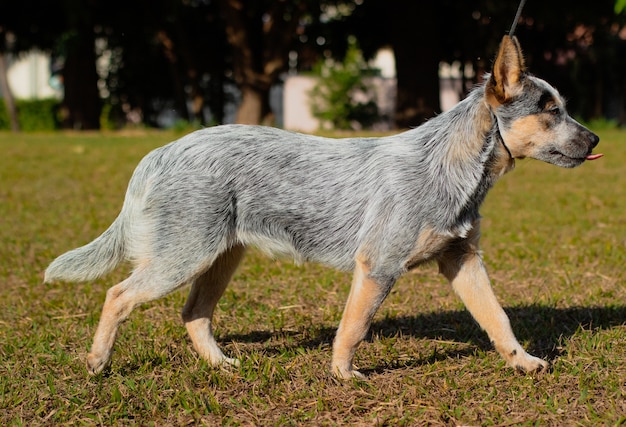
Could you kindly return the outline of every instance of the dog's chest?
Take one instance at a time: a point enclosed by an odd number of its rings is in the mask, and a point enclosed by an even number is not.
[[[418,266],[435,258],[445,250],[453,241],[463,237],[461,236],[456,236],[452,233],[441,233],[430,227],[426,227],[419,235],[409,255],[404,263],[404,267],[407,271],[417,267]]]

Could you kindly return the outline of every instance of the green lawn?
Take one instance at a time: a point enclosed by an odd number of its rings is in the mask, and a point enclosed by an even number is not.
[[[138,160],[151,149],[173,139],[173,134],[0,134],[0,402],[0,425],[337,425],[617,425],[626,423],[626,133],[605,130],[598,150],[607,156],[569,171],[531,160],[519,161],[516,169],[497,184],[483,208],[483,251],[497,294],[510,316],[519,339],[533,353],[553,362],[550,373],[526,376],[507,368],[433,265],[403,276],[375,318],[371,338],[359,348],[356,364],[370,376],[367,382],[339,382],[329,375],[330,346],[349,289],[350,275],[311,264],[296,266],[287,260],[271,260],[251,250],[220,303],[216,320],[216,334],[225,352],[243,360],[240,368],[213,369],[197,358],[179,316],[186,296],[184,291],[137,309],[121,329],[110,372],[94,377],[88,376],[84,364],[107,288],[126,277],[128,266],[95,282],[42,284],[43,270],[55,256],[93,239],[106,228],[119,212],[128,180]]]

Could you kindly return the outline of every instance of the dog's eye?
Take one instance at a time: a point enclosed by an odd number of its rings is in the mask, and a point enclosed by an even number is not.
[[[560,109],[558,106],[554,106],[550,108],[549,108],[547,112],[552,115],[554,116],[559,115],[561,110]]]

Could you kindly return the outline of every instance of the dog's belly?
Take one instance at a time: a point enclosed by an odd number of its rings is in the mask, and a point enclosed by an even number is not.
[[[309,261],[318,262],[342,270],[350,270],[354,268],[354,259],[357,245],[355,236],[351,235],[349,230],[336,234],[320,231],[316,232],[307,227],[305,223],[299,223],[288,229],[275,226],[264,229],[257,228],[253,231],[245,231],[241,229],[236,231],[236,240],[246,246],[255,246],[270,256],[286,256],[292,258],[297,263],[303,263]]]
[[[292,257],[296,263],[302,263],[306,260],[304,258],[290,241],[274,237],[265,236],[260,233],[253,233],[239,232],[237,235],[237,240],[245,246],[255,246],[271,257],[282,256]]]

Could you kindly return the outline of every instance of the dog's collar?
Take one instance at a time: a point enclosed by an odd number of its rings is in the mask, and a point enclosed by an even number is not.
[[[496,148],[497,141],[493,141],[493,145],[494,155],[493,161],[495,162],[492,166],[492,172],[494,172],[497,178],[512,170],[515,165],[515,159],[512,155],[510,150],[506,144],[498,126],[496,123],[496,128],[493,130],[492,137],[498,140],[508,155],[507,158],[500,150]]]

